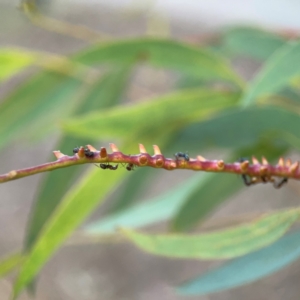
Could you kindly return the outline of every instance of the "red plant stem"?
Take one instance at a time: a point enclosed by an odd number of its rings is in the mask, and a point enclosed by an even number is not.
[[[196,171],[217,172],[241,174],[245,174],[251,177],[255,177],[259,178],[263,176],[267,178],[276,177],[283,177],[296,179],[300,180],[300,171],[298,161],[292,164],[289,159],[285,163],[281,157],[277,165],[270,165],[264,158],[261,165],[256,158],[252,158],[253,164],[249,166],[249,161],[237,162],[227,164],[220,160],[206,160],[200,156],[195,159],[191,158],[190,160],[165,158],[160,152],[158,146],[154,146],[155,155],[152,156],[146,152],[144,146],[140,144],[140,154],[134,155],[126,155],[119,151],[115,145],[111,144],[112,153],[109,155],[104,147],[99,151],[88,144],[87,148],[90,152],[92,157],[87,156],[83,147],[79,149],[78,153],[73,156],[68,156],[63,154],[58,151],[54,151],[54,155],[58,158],[56,161],[36,166],[18,170],[13,170],[0,176],[0,183],[1,183],[44,172],[75,165],[89,163],[119,163],[132,164],[136,166],[159,168],[169,170],[184,169]]]

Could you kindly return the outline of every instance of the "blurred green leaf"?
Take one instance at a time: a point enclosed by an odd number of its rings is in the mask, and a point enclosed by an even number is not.
[[[172,231],[182,231],[190,229],[198,223],[204,217],[221,203],[229,199],[227,198],[239,190],[244,187],[243,186],[240,178],[232,174],[213,173],[209,174],[206,174],[204,179],[185,200],[185,201],[179,209],[171,224]]]
[[[288,99],[289,103],[290,104],[291,104],[295,107],[292,107],[292,111],[298,110],[299,109],[300,97],[300,92],[299,90],[292,87],[286,87],[278,92],[278,96],[283,99],[281,100],[285,103],[286,103]]]
[[[68,168],[57,170],[57,172],[49,172],[40,186],[40,191],[34,206],[31,212],[31,217],[28,222],[28,226],[25,239],[25,251],[27,252],[36,240],[43,227],[57,206],[61,201],[64,194],[71,186],[75,179],[79,177],[82,171],[82,166],[76,166],[73,168]],[[81,102],[73,114],[80,115],[90,111],[112,106],[121,100],[122,93],[123,93],[127,86],[126,84],[133,68],[133,63],[128,63],[130,64],[115,68],[99,78],[94,83],[87,91]],[[85,145],[91,142],[87,139],[75,138],[71,136],[65,135],[61,139],[55,149],[60,149],[64,153],[71,152],[70,144],[73,148],[78,145]],[[34,282],[29,287],[31,294],[35,292]],[[55,191],[55,197],[53,197],[53,191]]]
[[[19,50],[7,48],[1,48],[0,51],[0,82],[12,76],[21,71],[25,68],[29,66],[34,62],[36,58],[33,54]]]
[[[198,78],[193,77],[189,76],[181,76],[181,77],[177,83],[177,87],[180,89],[190,89],[199,88],[203,86],[204,84],[204,82]]]
[[[58,206],[44,227],[35,243],[28,254],[22,266],[18,277],[14,286],[14,299],[18,296],[21,291],[30,283],[37,273],[49,259],[66,238],[68,238],[77,226],[82,223],[85,218],[94,210],[97,205],[103,201],[105,196],[115,188],[118,181],[125,176],[126,172],[101,172],[95,167],[92,172],[88,171],[81,181],[75,185],[73,189],[68,192],[62,201]]]
[[[124,64],[120,66],[115,67],[110,70],[94,83],[88,90],[81,104],[75,112],[75,116],[81,116],[87,113],[94,111],[100,110],[104,108],[108,108],[118,104],[122,101],[125,95],[124,95],[129,85],[129,81],[134,67],[135,66],[134,62],[129,62],[128,64]]]
[[[287,42],[281,37],[270,32],[265,31],[257,28],[245,27],[238,27],[229,30],[224,34],[223,41],[223,48],[228,51],[235,55],[242,55],[261,60],[265,60],[269,58],[273,53]]]
[[[10,255],[0,260],[0,277],[4,277],[5,276],[21,265],[21,264],[24,260],[24,258],[22,254],[17,252],[17,253],[10,254]]]
[[[47,68],[53,68],[57,71],[45,71],[33,76],[10,94],[5,97],[0,105],[0,136],[1,140],[0,147],[12,140],[25,136],[30,137],[43,136],[51,130],[53,130],[62,118],[70,114],[80,101],[81,93],[84,91],[82,87],[89,88],[88,83],[84,86],[82,80],[90,79],[89,75],[93,74],[88,72],[87,67],[74,62],[77,60],[74,57],[72,62],[65,58],[51,57],[40,55],[41,65]],[[20,52],[20,56],[25,58],[27,54],[24,52]],[[133,62],[132,60],[123,65],[124,67]],[[3,55],[3,61],[6,56],[6,51]],[[116,92],[119,86],[115,86]],[[91,106],[95,105],[91,103]]]
[[[173,69],[189,75],[209,80],[216,79],[221,79],[235,84],[240,87],[244,86],[242,79],[238,76],[224,59],[212,52],[187,45],[176,41],[150,38],[149,38],[140,38],[136,39],[97,44],[76,55],[76,61],[86,64],[120,64],[134,58],[141,61],[145,61],[154,66]]]
[[[151,235],[136,232],[132,230],[124,229],[120,230],[128,239],[141,249],[152,254],[169,257],[190,259],[194,258],[201,259],[218,259],[231,258],[243,255],[272,243],[284,234],[299,217],[299,209],[291,209],[266,215],[248,224],[224,230],[209,233],[194,235],[181,235],[177,234],[161,235]]]
[[[238,178],[232,174],[212,173],[210,174],[206,174],[202,182],[192,191],[178,210],[174,217],[173,221],[171,223],[171,229],[175,231],[183,231],[188,230],[199,223],[209,213],[219,205],[227,200],[232,195],[242,188],[245,187],[240,176]],[[242,157],[250,157],[254,155],[257,157],[266,156],[270,162],[285,154],[288,149],[282,145],[274,145],[265,141],[247,148],[242,148],[235,152],[228,161],[231,162],[237,161]]]
[[[179,186],[178,187],[152,199],[150,199],[145,203],[141,203],[120,212],[115,213],[90,224],[84,227],[84,232],[88,234],[110,234],[115,232],[118,227],[125,227],[136,228],[145,226],[170,219],[189,194],[202,182],[203,174],[197,174]]]
[[[77,104],[75,95],[79,92],[82,87],[82,83],[77,79],[68,77],[63,75],[49,72],[45,72],[40,75],[35,76],[25,83],[19,88],[6,97],[0,105],[0,147],[6,144],[16,138],[22,138],[25,134],[27,137],[41,131],[44,133],[54,129],[58,121],[62,118],[70,114]]]
[[[139,197],[147,187],[149,183],[155,174],[155,170],[151,168],[140,168],[131,173],[126,181],[123,182],[123,186],[120,187],[120,191],[118,195],[114,198],[113,204],[110,208],[109,212],[110,214],[125,209],[131,205],[135,202],[139,200]]]
[[[79,176],[83,166],[76,166],[76,167],[57,170],[56,172],[49,172],[42,184],[35,204],[32,210],[28,228],[26,233],[25,244],[25,249],[28,250],[36,239],[44,225],[62,199],[65,192],[69,189],[75,178]],[[133,66],[132,64],[116,68],[100,78],[94,84],[89,90],[76,110],[74,114],[78,116],[87,112],[101,108],[113,106],[116,102],[120,101],[122,95],[124,91]],[[62,152],[67,151],[71,153],[73,148],[77,146],[85,145],[89,143],[89,139],[81,139],[68,136],[63,136],[56,148],[61,150]]]
[[[82,165],[77,166],[56,170],[58,171],[53,172],[49,172],[45,178],[40,184],[39,189],[36,200],[31,209],[31,214],[28,222],[25,239],[24,240],[24,250],[27,252],[32,246],[38,237],[43,228],[44,225],[50,217],[56,208],[58,204],[62,201],[62,198],[66,191],[71,187],[73,183],[75,178],[82,172]],[[78,139],[71,137],[66,136],[59,144],[61,146],[69,146],[77,145],[76,143]],[[60,147],[55,149],[61,149]],[[72,152],[71,148],[69,152]]]
[[[290,42],[285,45],[273,54],[265,64],[253,81],[246,92],[241,102],[246,106],[251,104],[255,102],[259,97],[268,96],[274,94],[284,87],[289,85],[296,77],[300,77],[300,42]]]
[[[288,111],[281,108],[269,106],[263,107],[252,107],[247,109],[226,111],[207,121],[197,123],[190,125],[179,133],[174,142],[174,146],[178,149],[184,149],[201,151],[203,149],[211,147],[232,148],[248,147],[257,143],[260,139],[265,139],[270,141],[275,140],[291,143],[291,137],[293,140],[291,146],[296,147],[300,150],[300,133],[298,129],[300,125],[299,115],[293,112]],[[195,143],[196,140],[201,141],[201,143]]]
[[[136,135],[146,135],[150,133],[161,131],[166,127],[182,126],[200,118],[204,118],[217,111],[236,105],[238,100],[238,94],[227,93],[203,89],[196,89],[194,90],[182,91],[164,96],[160,96],[154,100],[132,106],[133,105],[121,106],[96,113],[88,114],[80,118],[74,118],[64,123],[63,128],[65,131],[75,135],[89,137],[92,139],[107,138],[129,138]]]
[[[285,236],[271,245],[263,249],[254,252],[233,260],[225,264],[183,284],[177,288],[177,292],[183,295],[202,295],[225,290],[246,284],[269,275],[287,266],[299,258],[300,254],[300,233],[298,231]]]

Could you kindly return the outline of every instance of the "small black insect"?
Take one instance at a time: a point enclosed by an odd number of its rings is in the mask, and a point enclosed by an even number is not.
[[[185,161],[189,161],[190,159],[188,154],[186,153],[180,152],[178,152],[174,154],[176,158],[176,160],[180,160],[182,157]]]
[[[241,175],[241,176],[245,185],[248,186],[252,186],[250,185],[254,184],[251,178],[248,176],[244,174]]]
[[[75,154],[79,152],[79,147],[77,147],[73,149],[73,153]]]
[[[279,182],[276,183],[275,181],[274,186],[274,187],[278,189],[279,188],[281,188],[284,184],[288,182],[288,178],[286,177],[282,178]]]
[[[128,163],[126,167],[127,171],[130,171],[134,170],[134,166],[135,167],[132,163]]]
[[[116,170],[118,167],[118,165],[113,166],[108,163],[106,164],[102,164],[98,165],[101,167],[99,168],[105,169]]]
[[[250,175],[243,174],[241,175],[245,185],[248,186],[258,183],[262,182],[263,183],[269,183],[267,182],[273,183],[273,186],[278,189],[282,187],[284,184],[288,182],[288,178],[286,177],[285,177],[280,180],[276,182],[274,178],[274,177],[267,176],[253,177],[248,176]],[[241,159],[240,157],[239,162],[243,162],[247,160],[248,159],[242,158]]]
[[[241,176],[245,185],[248,186],[250,186],[256,183],[256,180],[252,180],[255,178],[252,178],[245,174],[242,174]],[[248,159],[242,157],[242,158],[239,159],[239,163],[240,162],[248,161]]]
[[[94,156],[94,152],[90,151],[88,148],[85,148],[84,151],[86,157],[93,157]]]

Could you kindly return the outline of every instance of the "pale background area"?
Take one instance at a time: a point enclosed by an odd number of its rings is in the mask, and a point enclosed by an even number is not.
[[[177,296],[171,287],[220,263],[176,260],[155,257],[144,253],[129,244],[111,245],[86,245],[61,248],[42,271],[37,290],[37,299],[66,300],[136,300],[160,299],[173,300],[189,299]],[[50,1],[43,10],[49,15],[62,20],[84,25],[117,37],[142,35],[147,31],[153,34],[166,35],[167,29],[163,25],[161,31],[154,26],[147,27],[147,21],[169,22],[171,35],[185,40],[217,31],[229,24],[246,24],[259,25],[275,30],[298,30],[300,26],[300,1],[294,1],[178,1],[69,1]],[[81,49],[86,43],[71,38],[48,32],[33,26],[16,8],[17,1],[0,0],[0,46],[18,46],[57,53],[69,53]],[[0,257],[21,248],[26,224],[35,192],[42,176],[39,175],[0,185]],[[211,216],[210,220],[246,213],[264,211],[299,205],[299,184],[291,182],[285,187],[277,191],[270,186],[259,186],[249,189],[245,188],[224,204]],[[231,300],[247,299],[252,300],[282,299],[291,300],[299,298],[300,260],[291,266],[264,279],[246,286],[208,296],[194,297],[190,299]],[[1,152],[0,173],[46,162],[55,146],[57,136],[53,135],[38,143],[25,143],[21,141],[9,146]],[[143,76],[135,79],[135,85],[129,92],[128,97],[133,100],[161,93],[170,89],[170,82],[161,80],[158,72],[150,69],[140,71]],[[190,173],[160,171],[155,184],[155,190],[146,191],[145,199],[165,189],[176,185],[187,177]],[[12,282],[10,278],[0,281],[0,300],[8,300]],[[250,78],[257,66],[250,63],[244,63],[237,66],[238,70]],[[0,96],[18,84],[18,79],[13,79],[9,86],[0,90]],[[211,153],[200,153],[209,158],[217,158]],[[236,184],[241,184],[238,176]],[[25,294],[19,299],[27,299]],[[300,155],[294,154],[295,160]],[[223,158],[220,152],[218,158]],[[74,145],[70,145],[70,152]]]

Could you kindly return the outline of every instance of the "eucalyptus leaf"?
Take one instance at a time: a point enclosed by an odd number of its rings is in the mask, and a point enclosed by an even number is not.
[[[193,90],[186,90],[159,97],[143,103],[135,105],[120,106],[95,113],[87,114],[83,117],[71,119],[63,124],[64,131],[77,136],[88,137],[92,139],[107,138],[122,138],[130,139],[137,135],[141,136],[163,131],[163,128],[182,126],[196,120],[208,117],[212,114],[233,106],[237,104],[239,94],[233,93],[227,93],[205,89],[197,89]]]
[[[32,210],[31,216],[27,230],[25,240],[25,247],[27,251],[30,248],[38,236],[44,225],[62,199],[63,196],[70,187],[76,178],[80,175],[83,166],[77,166],[70,168],[62,169],[47,174],[42,184],[36,201]],[[89,111],[93,111],[101,108],[113,106],[122,99],[122,95],[127,86],[126,84],[133,68],[133,64],[129,64],[126,66],[119,67],[112,70],[97,80],[95,82],[87,92],[81,103],[76,109],[74,113],[77,116],[81,115]],[[56,148],[61,150],[64,154],[69,152],[71,154],[74,147],[88,144],[89,140],[85,138],[76,138],[71,136],[65,135],[60,140]]]
[[[299,210],[292,209],[268,214],[250,223],[232,228],[208,233],[194,235],[174,234],[151,234],[141,233],[127,229],[121,229],[121,231],[127,239],[144,251],[156,255],[175,258],[196,259],[218,259],[231,258],[243,255],[268,245],[281,237],[299,217]]]
[[[27,52],[15,49],[5,48],[0,48],[0,82],[16,74],[32,64],[37,58],[34,54]]]
[[[14,285],[14,300],[18,296],[21,291],[31,282],[43,266],[58,248],[85,219],[104,199],[107,194],[116,188],[116,184],[125,174],[125,172],[101,172],[95,167],[92,172],[88,172],[78,184],[71,190],[67,193],[47,222],[40,233],[39,237],[27,255]]]
[[[174,146],[178,149],[185,149],[201,151],[202,149],[214,147],[236,149],[242,147],[248,147],[259,142],[262,139],[270,141],[280,141],[288,144],[300,150],[300,134],[298,129],[300,125],[299,114],[278,107],[268,106],[264,107],[253,107],[245,109],[235,109],[224,112],[207,121],[195,123],[188,126],[180,132],[178,134],[174,142]],[[195,143],[195,141],[201,141],[201,143]]]
[[[220,56],[211,51],[191,46],[175,41],[163,39],[149,38],[139,38],[137,39],[129,39],[122,41],[117,41],[97,44],[75,56],[76,61],[85,64],[121,64],[135,58],[138,61],[145,61],[151,65],[163,68],[167,68],[179,71],[185,74],[208,80],[222,80],[230,82],[242,88],[244,84],[243,80],[238,76],[224,59]]]
[[[258,28],[248,27],[235,27],[225,32],[223,38],[223,48],[228,51],[235,55],[240,55],[249,57],[260,60],[265,60],[269,58],[273,53],[287,42],[281,37],[271,32],[266,31]]]
[[[75,95],[79,92],[84,84],[77,79],[63,75],[50,72],[45,72],[40,75],[34,76],[20,87],[5,97],[3,102],[0,103],[0,147],[17,138],[31,137],[39,132],[44,134],[56,128],[56,123],[66,116],[71,114],[77,103]]]
[[[16,269],[21,265],[24,260],[24,256],[20,253],[17,252],[9,255],[6,257],[1,259],[0,262],[0,277],[4,277],[5,276],[9,273]]]
[[[290,42],[283,46],[272,55],[265,64],[260,71],[256,76],[246,92],[245,93],[242,100],[243,105],[246,106],[252,104],[259,98],[273,95],[283,88],[289,86],[294,79],[300,77],[300,42],[299,41],[295,42]]]
[[[173,189],[144,203],[136,204],[136,205],[119,212],[110,215],[84,227],[84,233],[91,235],[112,234],[116,232],[116,229],[120,227],[135,228],[143,227],[155,223],[165,221],[170,219],[186,198],[198,185],[202,183],[203,179],[202,174],[196,174],[184,183]]]
[[[274,243],[267,247],[238,258],[234,259],[219,267],[211,270],[183,284],[176,289],[178,293],[185,296],[200,295],[208,294],[225,290],[244,285],[274,273],[290,264],[298,259],[300,255],[300,232],[296,231],[283,237]]]

